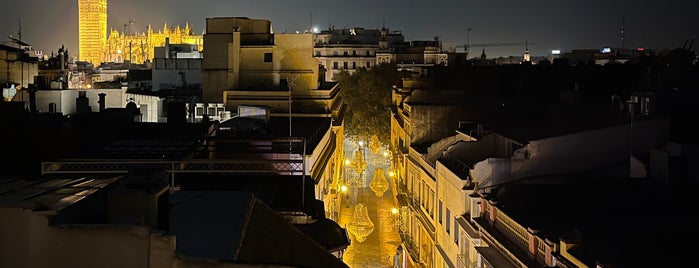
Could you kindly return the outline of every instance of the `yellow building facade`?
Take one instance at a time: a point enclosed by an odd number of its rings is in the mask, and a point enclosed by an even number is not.
[[[166,39],[169,39],[169,43],[176,44],[189,44],[196,45],[199,51],[203,51],[203,35],[196,35],[188,23],[183,28],[178,25],[172,28],[165,23],[163,29],[159,31],[154,30],[150,24],[146,32],[133,34],[125,32],[120,32],[115,29],[111,30],[105,47],[102,52],[102,61],[109,62],[124,62],[128,60],[133,63],[143,63],[147,61],[151,61],[154,57],[154,47],[164,47],[166,43]]]
[[[78,59],[82,61],[87,61],[98,65],[102,60],[102,52],[107,40],[107,0],[78,0],[78,16],[79,21],[78,25],[79,29],[79,46]]]

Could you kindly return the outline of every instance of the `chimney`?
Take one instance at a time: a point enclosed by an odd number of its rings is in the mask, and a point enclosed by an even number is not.
[[[101,112],[105,110],[105,101],[106,93],[100,93],[98,94],[99,98],[99,102],[98,100],[99,106],[99,111]]]
[[[29,97],[29,106],[30,112],[31,114],[35,114],[37,113],[36,102],[36,94],[37,88],[34,84],[30,84],[27,91],[28,91]]]
[[[166,37],[165,40],[165,58],[168,59],[170,55],[170,46],[169,37]]]
[[[89,100],[86,96],[86,92],[84,91],[78,91],[79,95],[76,99],[76,113],[79,114],[86,114],[91,112],[89,104]]]

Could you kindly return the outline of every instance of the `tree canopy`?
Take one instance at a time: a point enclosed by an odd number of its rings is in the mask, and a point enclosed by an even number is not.
[[[401,75],[394,64],[380,64],[369,69],[361,68],[352,74],[345,71],[337,75],[337,80],[341,87],[344,100],[348,105],[348,112],[345,117],[345,136],[355,141],[360,141],[369,142],[375,134],[381,143],[385,145],[389,144],[390,136],[390,113],[389,108],[391,100],[391,92],[392,86],[398,84],[401,79]]]

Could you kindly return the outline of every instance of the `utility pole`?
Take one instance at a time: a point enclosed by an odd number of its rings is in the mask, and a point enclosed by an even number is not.
[[[22,41],[22,28],[21,19],[18,19],[18,40]]]
[[[130,20],[122,26],[124,27],[123,34],[123,38],[124,38],[122,47],[123,47],[124,50],[126,46],[127,28],[128,26],[135,24],[135,21],[131,20],[133,19],[128,19]]]
[[[470,44],[470,33],[472,30],[472,28],[467,28],[467,43],[465,47],[465,51],[467,58],[468,56]]]
[[[620,33],[621,37],[621,48],[624,49],[625,47],[624,33],[625,21],[625,16],[622,16],[622,21]]]

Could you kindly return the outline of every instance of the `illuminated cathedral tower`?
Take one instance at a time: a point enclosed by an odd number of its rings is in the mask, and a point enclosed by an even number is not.
[[[107,0],[78,0],[79,32],[79,49],[78,56],[79,60],[91,62],[95,65],[99,65],[102,61],[103,51],[107,38]]]

